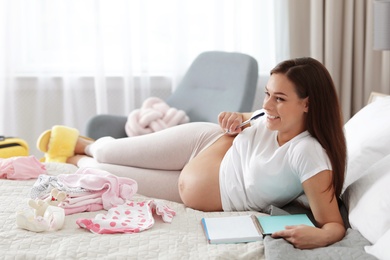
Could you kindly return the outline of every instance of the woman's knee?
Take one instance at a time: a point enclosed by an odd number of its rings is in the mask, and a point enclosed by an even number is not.
[[[102,163],[110,163],[110,153],[107,152],[104,148],[105,147],[98,147],[94,150],[93,157],[97,162]]]
[[[113,154],[110,147],[111,143],[114,139],[111,137],[104,137],[97,140],[93,143],[87,146],[85,149],[86,154],[94,158],[97,162],[102,163],[108,163],[109,161],[110,156]]]

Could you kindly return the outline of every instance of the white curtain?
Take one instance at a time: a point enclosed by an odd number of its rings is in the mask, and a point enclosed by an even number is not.
[[[194,58],[203,51],[216,50],[248,53],[259,61],[259,75],[266,75],[276,62],[274,28],[274,6],[272,1],[244,0],[66,0],[0,0],[0,135],[17,136],[29,141],[32,154],[37,153],[34,143],[41,132],[57,124],[62,124],[78,128],[83,133],[87,120],[94,115],[105,113],[126,115],[133,109],[140,106],[147,96],[157,96],[164,98],[170,94]]]

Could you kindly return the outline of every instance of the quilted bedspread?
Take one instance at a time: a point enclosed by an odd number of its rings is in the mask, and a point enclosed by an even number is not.
[[[370,244],[357,230],[348,229],[345,237],[340,241],[327,247],[305,250],[296,249],[290,244],[284,240],[280,239],[274,239],[269,236],[264,238],[265,254],[265,258],[268,260],[280,260],[303,259],[313,259],[326,260],[330,259],[335,260],[376,260],[376,257],[365,252],[363,247]]]
[[[14,180],[0,179],[0,259],[7,259],[264,259],[264,249],[262,241],[249,243],[212,245],[207,242],[200,222],[202,217],[251,214],[251,212],[217,212],[207,213],[190,209],[179,203],[165,201],[167,205],[176,211],[176,215],[171,223],[165,223],[157,215],[155,218],[156,222],[151,229],[139,233],[127,234],[95,234],[78,226],[75,221],[80,218],[93,218],[99,213],[105,213],[106,211],[80,213],[66,216],[65,223],[62,229],[57,231],[38,233],[21,229],[16,226],[16,212],[27,209],[27,202],[31,188],[36,180],[18,181]],[[137,194],[132,198],[136,201],[143,201],[151,199]]]

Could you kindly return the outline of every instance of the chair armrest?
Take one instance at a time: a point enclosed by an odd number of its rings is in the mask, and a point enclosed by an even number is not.
[[[86,135],[91,138],[96,139],[106,136],[110,136],[114,138],[119,138],[128,137],[125,130],[125,126],[127,121],[127,117],[123,116],[113,115],[98,115],[93,117],[87,122],[86,131]]]

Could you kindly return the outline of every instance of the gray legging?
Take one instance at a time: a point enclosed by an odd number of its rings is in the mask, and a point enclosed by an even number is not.
[[[149,196],[180,201],[178,194],[177,181],[178,174],[175,179],[172,175],[167,176],[168,172],[176,171],[179,173],[190,160],[217,140],[223,133],[219,125],[211,123],[199,122],[195,122],[176,126],[154,133],[139,136],[117,139],[109,137],[104,137],[99,139],[85,149],[85,153],[93,158],[85,158],[80,160],[78,166],[83,167],[94,166],[108,170],[113,169],[111,165],[129,166],[122,168],[120,176],[132,178],[137,181],[140,193]],[[156,183],[162,188],[156,189],[156,185],[150,184],[151,180]],[[163,187],[175,187],[175,190],[169,189]],[[172,194],[164,194],[168,192]],[[113,170],[112,173],[116,174]]]

